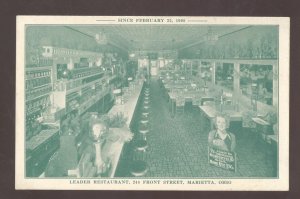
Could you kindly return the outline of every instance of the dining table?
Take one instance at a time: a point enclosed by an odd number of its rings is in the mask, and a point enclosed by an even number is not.
[[[242,109],[238,110],[232,109],[225,109],[220,107],[220,105],[201,105],[199,106],[202,118],[205,121],[201,120],[202,126],[205,126],[207,131],[214,129],[214,119],[216,116],[216,115],[220,113],[228,115],[230,119],[230,123],[235,122],[241,123],[243,119],[243,113]],[[208,120],[208,124],[206,123]]]

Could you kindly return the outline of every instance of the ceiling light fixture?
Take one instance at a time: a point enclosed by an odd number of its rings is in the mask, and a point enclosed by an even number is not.
[[[102,45],[106,45],[108,42],[108,40],[106,34],[102,32],[99,32],[101,33],[97,33],[95,36],[95,39],[98,44]]]

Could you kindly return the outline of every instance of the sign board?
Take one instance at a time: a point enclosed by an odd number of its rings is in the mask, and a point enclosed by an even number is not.
[[[236,172],[236,153],[234,152],[225,151],[208,147],[208,163],[211,165],[224,169]]]

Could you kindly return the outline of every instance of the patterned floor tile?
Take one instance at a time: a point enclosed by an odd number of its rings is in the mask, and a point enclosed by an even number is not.
[[[191,109],[182,114],[178,114],[172,119],[166,99],[164,98],[163,90],[159,87],[158,83],[153,80],[150,86],[151,100],[151,113],[150,118],[151,129],[147,139],[149,147],[144,157],[149,166],[149,171],[145,177],[233,177],[270,177],[274,176],[274,168],[272,168],[272,161],[266,154],[263,148],[253,147],[255,142],[250,135],[237,137],[237,144],[238,172],[233,172],[210,166],[207,159],[207,141],[208,133],[203,130],[201,124],[201,114],[197,108]],[[137,123],[139,118],[135,119]]]

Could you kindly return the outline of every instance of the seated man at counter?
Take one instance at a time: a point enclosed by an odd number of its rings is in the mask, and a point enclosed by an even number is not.
[[[96,167],[96,173],[92,174],[94,177],[95,175],[99,176],[104,173],[106,173],[110,166],[110,157],[109,157],[105,154],[103,150],[103,146],[105,145],[106,139],[108,136],[108,127],[104,120],[96,119],[93,121],[91,121],[90,128],[89,138],[87,139],[85,144],[86,146],[81,158],[84,158],[85,156],[89,156],[89,160],[87,160],[92,162],[94,167]]]
[[[230,120],[227,115],[223,115],[219,114],[221,115],[216,115],[214,122],[216,129],[211,131],[208,136],[208,139],[209,147],[213,147],[212,148],[221,150],[234,152],[235,150],[236,144],[236,140],[235,135],[231,133],[226,130],[229,126]]]
[[[81,122],[82,125],[80,130],[83,134],[88,133],[89,135],[87,139],[84,139],[80,145],[81,150],[78,150],[78,144],[76,144],[76,137],[69,125],[64,125],[61,127],[60,140],[60,146],[57,152],[54,153],[49,162],[45,171],[45,177],[64,177],[68,176],[79,177],[94,177],[107,176],[112,171],[111,167],[117,165],[114,158],[119,150],[123,143],[128,142],[132,139],[133,135],[127,128],[115,128],[109,129],[108,127],[110,123],[104,117],[100,118],[96,115],[89,118],[88,121]]]
[[[90,124],[90,134],[89,139],[86,140],[85,145],[86,146],[80,159],[84,159],[91,163],[93,168],[90,170],[94,170],[94,174],[92,171],[83,171],[83,173],[90,173],[82,177],[107,176],[113,164],[112,160],[115,154],[116,146],[121,143],[131,141],[133,134],[125,132],[121,134],[116,133],[112,128],[110,131],[107,121],[105,121],[105,118],[97,118],[92,120]]]

